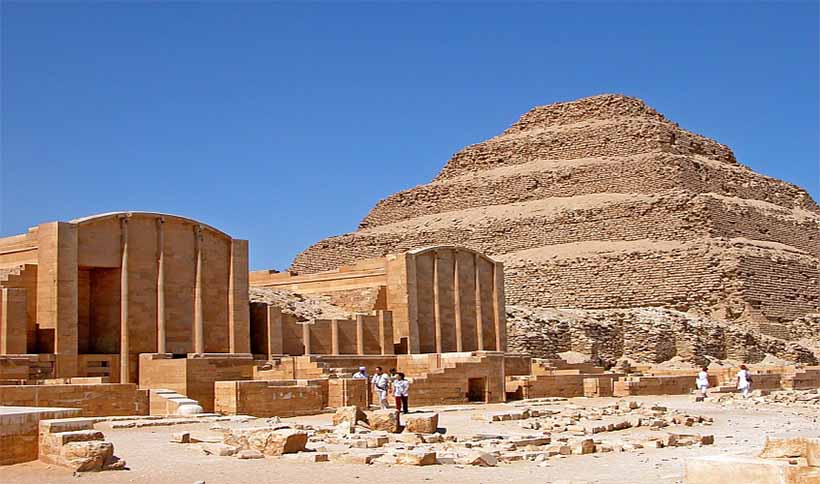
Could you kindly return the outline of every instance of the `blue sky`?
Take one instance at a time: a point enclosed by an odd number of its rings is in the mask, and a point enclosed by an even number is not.
[[[2,3],[2,146],[0,150],[0,235],[17,234],[38,223],[115,210],[145,210],[175,213],[198,219],[250,240],[252,268],[285,268],[298,252],[323,237],[353,230],[376,201],[396,191],[429,181],[455,151],[499,133],[532,106],[612,91],[640,97],[683,127],[730,145],[741,162],[762,173],[796,183],[820,200],[818,137],[818,3],[466,3],[462,2],[416,3],[80,3]]]

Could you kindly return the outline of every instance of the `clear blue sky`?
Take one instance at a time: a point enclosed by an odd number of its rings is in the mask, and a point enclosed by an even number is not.
[[[762,173],[799,184],[820,200],[818,165],[818,3],[663,4],[659,3],[440,3],[436,4],[362,3],[10,3],[2,3],[2,175],[0,182],[0,235],[17,234],[38,223],[115,210],[145,210],[175,213],[198,219],[250,240],[252,268],[286,268],[294,255],[320,238],[353,230],[372,204],[391,193],[429,181],[455,151],[499,133],[530,107],[610,91],[640,97],[684,127],[732,146],[741,162]]]

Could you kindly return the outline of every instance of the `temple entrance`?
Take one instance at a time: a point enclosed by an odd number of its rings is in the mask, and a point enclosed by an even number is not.
[[[468,388],[467,399],[471,402],[487,402],[487,389],[486,378],[468,378]]]

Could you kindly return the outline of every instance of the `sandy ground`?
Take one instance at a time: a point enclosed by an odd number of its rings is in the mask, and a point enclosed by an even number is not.
[[[0,483],[105,483],[190,484],[202,480],[208,484],[281,483],[305,484],[374,482],[403,483],[430,481],[482,484],[498,482],[552,483],[559,482],[622,483],[684,483],[684,463],[688,457],[726,453],[752,454],[761,447],[767,434],[799,433],[809,436],[820,436],[820,408],[812,409],[763,405],[748,410],[721,406],[714,403],[696,403],[686,396],[630,398],[649,404],[654,402],[694,414],[713,417],[715,421],[712,426],[678,427],[681,433],[715,434],[715,445],[702,447],[650,449],[618,453],[610,452],[550,459],[546,468],[527,461],[502,464],[495,468],[459,467],[448,465],[420,467],[323,463],[308,464],[287,462],[277,458],[242,460],[231,457],[216,457],[203,454],[197,445],[169,443],[170,434],[186,430],[196,437],[219,435],[204,424],[113,430],[105,423],[97,426],[115,446],[115,453],[127,461],[129,470],[82,474],[75,477],[65,469],[36,462],[0,467]],[[440,426],[455,435],[483,432],[532,434],[516,422],[485,423],[470,419],[473,414],[512,408],[507,405],[481,405],[472,410],[440,413]],[[307,423],[330,423],[330,414],[284,420]],[[617,399],[578,399],[569,400],[582,406],[610,403]],[[652,433],[648,428],[621,431],[634,436],[637,432]],[[603,438],[617,436],[618,431]],[[664,430],[675,431],[675,426]]]

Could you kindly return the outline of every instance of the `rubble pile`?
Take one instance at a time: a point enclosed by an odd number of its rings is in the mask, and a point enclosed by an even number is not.
[[[510,350],[529,354],[543,358],[557,358],[561,352],[572,351],[587,354],[592,361],[603,366],[613,366],[621,359],[657,364],[674,358],[696,365],[708,364],[712,359],[730,359],[752,363],[761,362],[772,355],[786,361],[817,365],[817,358],[810,349],[798,343],[764,335],[750,328],[719,322],[680,311],[658,308],[640,308],[616,310],[538,309],[520,306],[507,306],[508,342]]]
[[[283,423],[271,419],[266,425],[224,429],[221,442],[200,443],[204,452],[211,455],[244,458],[278,457],[299,462],[332,462],[353,464],[491,466],[522,461],[546,464],[549,459],[600,452],[626,452],[640,449],[710,445],[714,443],[714,435],[661,430],[674,425],[690,427],[711,425],[713,419],[671,410],[659,405],[644,406],[634,401],[622,401],[602,407],[588,407],[567,404],[564,399],[546,398],[526,402],[526,406],[507,411],[477,414],[472,418],[488,423],[517,420],[520,427],[530,432],[524,433],[506,428],[497,432],[454,435],[439,427],[439,414],[434,412],[419,413],[401,417],[403,426],[394,425],[400,415],[394,410],[362,411],[356,407],[340,407],[334,416],[332,425],[311,425]],[[642,426],[651,431],[651,436],[630,436],[622,431]]]
[[[788,407],[801,407],[820,408],[820,390],[816,389],[809,390],[787,390],[770,392],[763,390],[753,390],[748,398],[744,398],[739,394],[725,394],[707,399],[724,406],[733,406],[749,408],[761,405],[770,405]]]

